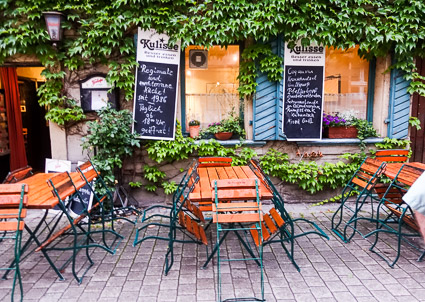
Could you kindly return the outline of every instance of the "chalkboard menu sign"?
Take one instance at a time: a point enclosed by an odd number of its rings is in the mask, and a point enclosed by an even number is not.
[[[324,79],[324,47],[315,45],[304,47],[299,42],[292,50],[285,44],[284,91],[283,118],[283,131],[289,141],[294,140],[300,141],[315,140],[320,140],[322,133],[323,97],[324,93],[323,89]]]
[[[134,116],[136,122],[134,126],[134,131],[138,133],[143,137],[169,138],[173,138],[174,134],[175,116],[176,105],[175,101],[177,90],[177,79],[176,75],[178,71],[178,66],[171,64],[154,63],[148,62],[141,62],[137,72],[136,94]]]
[[[133,132],[138,133],[140,138],[162,140],[174,140],[176,120],[177,80],[179,72],[180,54],[180,42],[172,46],[168,44],[169,37],[167,35],[158,33],[154,30],[144,31],[139,28],[138,34],[137,51],[137,56],[138,66],[136,74],[135,93],[133,112],[133,117],[135,121],[133,125]]]

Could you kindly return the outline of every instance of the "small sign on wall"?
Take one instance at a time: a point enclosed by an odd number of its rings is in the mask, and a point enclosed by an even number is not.
[[[115,89],[110,92],[112,87],[106,80],[105,76],[101,75],[92,75],[84,80],[80,82],[80,88],[81,106],[84,112],[91,112],[99,110],[107,106],[109,102],[112,108],[117,108],[117,97]]]

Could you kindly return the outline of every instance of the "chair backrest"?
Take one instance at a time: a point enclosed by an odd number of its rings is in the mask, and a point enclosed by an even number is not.
[[[22,230],[24,227],[24,223],[22,220],[26,215],[26,207],[28,202],[28,198],[26,194],[28,193],[28,185],[24,184],[0,184],[0,231],[13,231]]]
[[[48,185],[52,188],[52,194],[58,198],[61,209],[66,212],[66,208],[65,203],[66,197],[68,197],[78,192],[75,187],[69,174],[69,172],[62,172],[56,174],[48,180],[47,181]]]
[[[200,157],[198,160],[198,167],[222,167],[231,166],[232,162],[232,158],[228,157]]]
[[[406,162],[408,159],[409,150],[401,149],[390,149],[386,150],[377,150],[375,154],[375,158],[382,161],[387,162]]]
[[[379,160],[367,157],[362,163],[358,169],[353,176],[350,182],[355,184],[364,190],[368,191],[372,189],[376,183],[379,177],[383,172],[385,167],[385,163]]]
[[[32,167],[28,166],[26,166],[9,172],[5,179],[4,178],[3,184],[6,184],[15,183],[24,179],[32,175]]]

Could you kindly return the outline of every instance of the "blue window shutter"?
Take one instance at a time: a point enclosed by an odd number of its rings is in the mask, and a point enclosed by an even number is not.
[[[403,139],[407,138],[408,134],[409,119],[410,113],[410,95],[407,91],[408,86],[410,85],[410,81],[403,78],[404,73],[399,70],[393,69],[391,72],[390,92],[389,113],[389,118],[390,122],[388,128],[388,137],[391,138]]]
[[[282,113],[283,81],[277,82],[270,82],[267,78],[267,74],[259,72],[256,79],[257,87],[253,104],[254,123],[253,127],[254,135],[254,140],[282,140],[285,138],[282,134]],[[283,58],[284,50],[284,44],[283,40],[280,36],[269,42],[271,45],[273,53],[277,54]]]

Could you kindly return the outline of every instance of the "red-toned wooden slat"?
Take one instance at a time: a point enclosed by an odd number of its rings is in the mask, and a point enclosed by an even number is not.
[[[247,176],[247,178],[257,178],[257,177],[250,167],[248,166],[241,166],[241,168]]]
[[[200,189],[200,194],[202,199],[205,200],[211,200],[211,190],[210,181],[208,175],[207,168],[200,168],[199,167],[198,172],[200,179],[199,178]]]
[[[261,203],[259,206],[256,202],[242,202],[222,203],[222,202],[217,205],[215,203],[211,204],[213,205],[213,211],[225,212],[232,211],[257,211],[257,210],[261,211],[262,207]]]
[[[276,231],[277,233],[278,228],[276,226],[273,221],[268,214],[264,214],[263,218],[268,228],[273,235]]]
[[[227,174],[229,179],[234,179],[238,178],[235,172],[234,171],[233,167],[224,167],[224,171],[225,170]]]
[[[255,225],[254,225],[250,227],[250,232],[253,238],[255,244],[258,246],[260,245],[260,241],[261,239]],[[267,241],[270,237],[271,236],[270,234],[267,230],[263,222],[261,222],[262,232],[263,237],[263,241]]]
[[[191,220],[189,216],[185,215],[184,216],[185,224],[186,228],[189,232],[193,234],[194,233],[193,226],[191,222]]]
[[[228,190],[218,190],[217,195],[219,200],[227,201],[234,200],[251,200],[256,198],[257,197],[257,193],[256,189],[230,189]],[[259,192],[259,196],[261,199],[261,192]]]
[[[213,222],[216,223],[234,223],[241,222],[239,223],[255,222],[259,221],[259,214],[257,213],[250,213],[248,214],[221,214],[217,215],[213,214]]]
[[[23,183],[15,183],[13,184],[0,184],[0,194],[8,194],[21,193]],[[28,185],[25,185],[24,190],[25,193],[29,192],[28,191]]]
[[[227,189],[231,188],[235,189],[250,188],[255,188],[255,179],[222,179],[215,181],[213,180],[211,183],[211,187],[214,189],[216,183],[218,189]]]
[[[245,173],[240,166],[236,166],[232,167],[234,171],[237,176],[237,178],[248,178]]]
[[[201,240],[204,245],[208,246],[208,242],[207,239],[205,232],[205,231],[201,226],[199,229]]]
[[[201,240],[200,230],[199,230],[200,228],[198,224],[194,221],[189,218],[191,222],[193,235],[195,235],[195,237],[199,240]]]
[[[21,198],[21,196],[16,194],[17,195],[0,195],[0,208],[14,208],[19,207]],[[23,205],[26,207],[28,203],[28,196],[24,196],[23,199]]]
[[[179,224],[184,228],[186,228],[185,217],[184,213],[180,211],[178,214],[179,218]]]
[[[16,231],[18,227],[18,222],[16,221],[0,221],[0,231]],[[21,221],[19,225],[19,230],[23,230],[25,225],[24,221]]]
[[[16,208],[12,209],[1,209],[0,212],[0,219],[5,219],[18,218],[19,214],[19,208]],[[27,214],[27,210],[26,209],[22,209],[20,218],[25,218]]]
[[[366,182],[356,177],[355,176],[352,180],[352,184],[353,183],[361,187],[362,188],[366,188],[367,184]]]
[[[271,215],[272,216],[276,223],[279,227],[283,226],[285,223],[284,221],[278,212],[273,208],[269,211]]]
[[[224,168],[225,167],[219,167],[215,169],[217,170],[216,171],[218,175],[219,180],[220,179],[228,179],[229,177]]]
[[[215,167],[210,167],[208,168],[207,169],[208,175],[210,182],[214,180],[218,180],[219,178],[217,171]]]
[[[409,216],[404,216],[403,219],[404,222],[417,232],[419,232],[419,228],[417,224],[415,219]],[[386,204],[387,208],[392,212],[398,217],[400,218],[402,213],[398,210],[392,207],[388,204]]]

